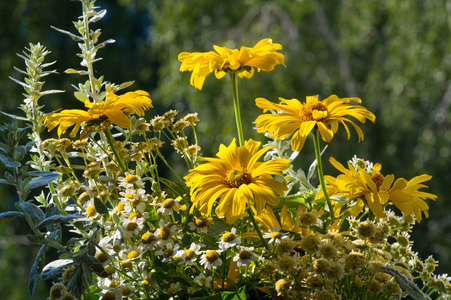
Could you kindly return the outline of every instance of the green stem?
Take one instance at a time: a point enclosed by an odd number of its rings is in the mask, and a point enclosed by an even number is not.
[[[331,220],[331,224],[333,224],[335,220],[334,212],[332,203],[328,195],[326,188],[326,184],[325,184],[323,171],[321,157],[320,143],[319,138],[319,134],[317,129],[314,129],[313,132],[314,143],[316,160],[317,160],[317,168],[318,176],[322,190],[328,206],[330,212]]]
[[[241,120],[239,103],[238,88],[238,78],[236,73],[235,72],[231,72],[229,73],[231,80],[233,95],[233,99],[235,114],[236,123],[237,127],[239,143],[240,146],[244,146],[244,137]]]
[[[128,170],[124,163],[124,162],[119,154],[115,141],[109,129],[106,129],[104,132],[108,142],[117,161],[121,169],[125,172]]]
[[[267,242],[263,237],[263,235],[254,216],[252,211],[250,207],[248,209],[247,207],[247,212],[261,240],[266,250],[269,250],[269,246]]]

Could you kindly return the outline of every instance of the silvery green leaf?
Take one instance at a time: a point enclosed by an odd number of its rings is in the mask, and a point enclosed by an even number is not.
[[[12,114],[4,113],[6,112],[1,112],[2,114],[12,118],[15,119],[25,121],[28,121],[26,122],[30,121],[26,118],[18,116]]]
[[[10,185],[14,185],[14,183],[9,182],[9,181],[4,179],[0,179],[0,183],[9,184]]]
[[[29,275],[29,282],[28,287],[29,295],[32,297],[35,291],[38,277],[39,274],[38,269],[40,266],[44,261],[44,256],[45,250],[47,246],[44,243],[40,249],[32,266]]]
[[[9,77],[9,78],[18,84],[24,86],[22,87],[31,88],[31,86],[14,78],[10,76]]]
[[[44,267],[40,275],[41,280],[47,280],[59,275],[62,269],[73,263],[73,261],[69,259],[60,259],[55,261],[51,262]]]
[[[51,182],[61,175],[52,172],[48,172],[51,173],[51,174],[39,177],[30,181],[26,188],[29,190],[45,185]]]
[[[96,210],[99,214],[104,215],[108,214],[108,208],[106,206],[99,198],[95,197],[94,200],[94,206]]]
[[[134,81],[127,81],[129,82],[125,82],[121,84],[120,85],[117,89],[118,90],[124,89],[134,84],[136,82]]]
[[[37,206],[34,204],[27,202],[22,202],[18,204],[21,209],[26,213],[33,219],[38,221],[42,221],[45,217],[45,215],[43,211]]]
[[[65,69],[64,73],[69,74],[75,74],[84,75],[88,75],[90,74],[86,71],[81,70],[81,71],[70,68],[66,70]]]
[[[66,91],[62,90],[48,90],[43,92],[42,93],[41,91],[40,96],[45,95],[60,93],[64,93]]]
[[[63,30],[53,26],[49,26],[53,29],[59,32],[67,35],[73,39],[74,41],[78,42],[82,42],[83,40],[83,38],[72,33],[65,30]]]
[[[67,222],[74,219],[86,217],[84,215],[72,214],[70,215],[64,215],[66,216],[60,215],[53,215],[41,221],[37,226],[39,228],[50,225],[51,224],[58,223]]]
[[[104,9],[102,10],[88,20],[88,23],[93,23],[98,21],[104,17],[106,15],[107,11],[108,10]]]
[[[20,217],[24,218],[24,216],[22,212],[16,211],[8,211],[6,212],[0,213],[0,218],[13,218]]]
[[[427,294],[423,293],[419,287],[400,272],[396,269],[392,267],[388,266],[382,266],[376,268],[377,270],[391,275],[395,278],[401,289],[408,293],[413,299],[418,300],[431,300],[431,299]]]

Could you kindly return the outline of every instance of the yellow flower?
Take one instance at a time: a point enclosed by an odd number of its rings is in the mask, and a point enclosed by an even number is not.
[[[425,174],[415,177],[408,181],[404,178],[400,178],[394,181],[394,175],[390,174],[385,176],[380,173],[381,167],[379,163],[375,164],[370,174],[364,168],[355,169],[349,161],[347,169],[332,157],[329,162],[342,173],[336,178],[326,175],[325,179],[327,183],[326,188],[330,196],[339,195],[344,196],[350,200],[356,201],[350,211],[351,215],[357,216],[366,204],[377,217],[384,218],[385,214],[383,210],[383,206],[389,204],[393,204],[406,215],[414,213],[417,221],[420,222],[422,217],[422,211],[428,218],[428,206],[424,200],[429,199],[435,200],[438,196],[418,190],[421,188],[428,188],[422,183],[431,179],[431,176]],[[336,214],[343,206],[344,202],[338,202],[335,207]],[[322,197],[323,193],[320,191],[317,197]]]
[[[228,72],[233,71],[237,71],[239,77],[251,78],[254,73],[254,68],[265,71],[269,71],[273,70],[275,65],[280,64],[284,64],[284,56],[276,51],[282,49],[281,44],[273,43],[271,39],[263,39],[252,48],[242,46],[240,50],[236,49],[229,49],[225,47],[213,46],[216,52],[212,51],[208,52],[196,52],[192,53],[186,52],[179,53],[178,60],[182,63],[179,71],[193,71],[190,82],[197,89],[201,90],[206,77],[211,73],[215,72],[216,78],[220,79]]]
[[[70,135],[71,137],[75,137],[78,130],[83,122],[96,121],[100,122],[107,120],[123,128],[128,127],[130,123],[129,114],[136,114],[143,117],[145,109],[153,108],[152,103],[148,93],[142,90],[138,90],[133,92],[129,92],[123,95],[118,96],[113,93],[108,94],[105,102],[94,102],[86,101],[84,106],[88,108],[88,111],[77,109],[69,109],[47,115],[44,121],[47,126],[49,131],[58,126],[58,135],[64,134],[69,127],[75,125]]]
[[[285,184],[276,180],[273,176],[283,177],[280,171],[287,169],[290,164],[288,159],[275,159],[265,162],[257,162],[258,159],[273,147],[266,147],[258,151],[261,143],[252,140],[246,141],[244,146],[238,148],[234,139],[229,146],[221,145],[216,158],[203,158],[207,163],[200,165],[191,171],[185,178],[187,186],[191,188],[191,200],[194,204],[190,212],[196,207],[203,213],[210,217],[214,205],[216,204],[215,211],[218,217],[226,216],[226,222],[230,224],[243,215],[247,208],[255,205],[257,213],[263,210],[267,204],[274,206],[279,202],[277,194],[281,195],[287,188]]]
[[[345,122],[349,122],[354,127],[357,132],[359,137],[359,141],[364,139],[362,130],[346,116],[351,116],[363,123],[368,119],[374,123],[376,116],[365,108],[361,106],[350,105],[350,101],[361,103],[360,98],[339,98],[334,94],[321,101],[318,100],[318,96],[306,96],[306,102],[302,103],[296,99],[291,100],[280,98],[281,104],[275,104],[263,98],[256,98],[256,105],[265,112],[269,109],[283,112],[275,114],[263,114],[258,117],[255,122],[259,132],[269,132],[269,134],[277,139],[284,138],[292,134],[291,145],[292,150],[300,151],[303,147],[305,140],[309,134],[314,128],[318,129],[324,141],[330,142],[336,132],[337,132],[339,124],[343,124],[347,132],[349,140],[350,136],[349,129]]]

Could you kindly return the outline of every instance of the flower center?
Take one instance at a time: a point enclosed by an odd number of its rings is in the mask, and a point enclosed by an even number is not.
[[[243,169],[232,169],[227,172],[226,179],[224,180],[227,185],[232,188],[237,188],[241,185],[250,183],[252,178],[250,174],[245,171],[247,170]]]
[[[125,198],[129,200],[134,199],[134,194],[127,194],[126,193]]]
[[[160,239],[165,240],[167,240],[170,236],[171,233],[170,228],[166,227],[161,227],[160,229],[160,233],[159,235]]]
[[[239,256],[240,260],[249,260],[252,256],[252,252],[251,252],[247,250],[242,250],[241,252],[240,250]]]
[[[165,209],[171,209],[175,204],[176,203],[174,199],[168,198],[170,199],[165,200],[162,204],[162,207]]]
[[[127,287],[121,287],[121,296],[124,297],[125,297],[131,294],[131,289]]]
[[[322,121],[327,118],[328,115],[327,106],[322,103],[319,101],[316,101],[312,102],[303,104],[302,110],[300,112],[300,118],[304,121],[309,121],[313,120],[318,121]]]
[[[96,212],[95,206],[94,205],[90,205],[92,206],[88,207],[87,212],[86,212],[89,217],[91,217],[95,216]]]
[[[148,232],[144,234],[143,234],[141,238],[141,241],[146,244],[150,244],[151,242],[155,240],[155,237],[153,233],[149,232]]]
[[[230,232],[225,232],[227,233],[223,234],[222,239],[223,242],[232,242],[236,237],[236,235],[234,233]]]
[[[138,181],[138,177],[132,174],[129,174],[131,175],[127,175],[124,179],[124,182],[130,184],[132,184]]]
[[[118,244],[119,245],[114,245],[113,248],[113,250],[117,252],[121,250],[122,248],[122,246]]]
[[[131,222],[127,224],[126,229],[128,231],[134,231],[136,228],[137,230],[138,224],[134,222]]]
[[[115,288],[119,286],[119,282],[115,281],[113,282],[111,282],[109,286],[111,288]]]
[[[116,299],[116,295],[115,293],[111,291],[107,291],[102,297],[101,299],[104,300],[112,300]]]
[[[134,250],[132,251],[129,253],[128,252],[127,258],[129,259],[133,259],[138,257],[140,253],[138,251]]]
[[[171,248],[168,248],[164,250],[163,255],[165,258],[169,258],[169,257],[173,256],[174,252],[175,251]]]
[[[195,220],[195,222],[196,226],[200,228],[206,227],[208,224],[208,222],[206,218],[200,217]]]
[[[192,260],[195,256],[195,251],[190,249],[186,250],[185,249],[186,259],[187,260]]]
[[[218,252],[214,250],[211,250],[206,253],[205,258],[209,263],[213,263],[214,262],[218,259],[219,259],[219,255],[220,256]]]
[[[378,173],[378,174],[373,175],[371,178],[372,180],[376,185],[378,191],[384,180],[384,176],[383,175]]]

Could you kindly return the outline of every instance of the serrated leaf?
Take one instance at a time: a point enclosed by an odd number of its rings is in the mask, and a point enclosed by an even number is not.
[[[18,211],[8,211],[6,212],[0,213],[0,218],[14,218],[19,217],[23,218],[25,217],[23,213]]]
[[[27,202],[23,202],[18,204],[21,209],[26,213],[34,220],[41,221],[45,218],[45,214],[44,213],[39,207],[34,204]]]
[[[44,243],[40,249],[32,266],[29,275],[28,287],[29,295],[32,297],[35,291],[38,278],[39,274],[38,270],[43,261],[46,246]]]
[[[64,215],[66,216],[60,215],[53,215],[41,221],[37,226],[39,228],[50,225],[50,224],[67,222],[74,219],[86,217],[83,215],[76,214],[72,214],[70,215]]]
[[[97,212],[98,213],[102,215],[107,215],[109,212],[107,207],[106,206],[99,198],[95,197],[94,200],[94,206]]]
[[[51,262],[44,267],[40,275],[40,279],[43,280],[48,280],[56,276],[60,273],[62,269],[73,263],[73,260],[67,259],[60,259],[55,261]]]

